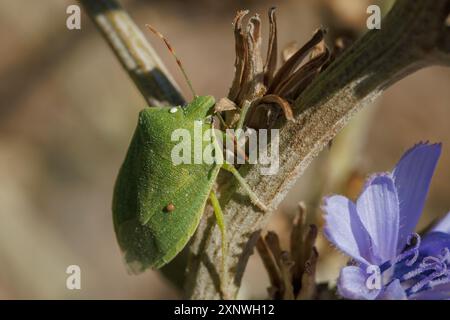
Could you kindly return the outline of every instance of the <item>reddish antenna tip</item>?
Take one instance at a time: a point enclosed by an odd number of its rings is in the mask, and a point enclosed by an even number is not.
[[[164,35],[157,30],[152,26],[149,24],[145,24],[146,27],[153,33],[161,39],[163,40],[166,46],[170,52],[174,57],[191,91],[195,99],[196,95],[197,96],[190,80],[182,64],[180,59],[177,57],[175,52],[173,48],[166,38],[165,39]]]

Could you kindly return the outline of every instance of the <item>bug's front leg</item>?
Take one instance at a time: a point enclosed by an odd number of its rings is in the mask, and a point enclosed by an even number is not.
[[[233,165],[226,162],[224,162],[221,167],[222,168],[227,171],[231,172],[236,178],[240,184],[244,189],[250,198],[253,204],[257,206],[260,210],[264,211],[264,212],[268,210],[264,203],[260,200],[259,199],[256,194],[252,191],[250,187],[246,182],[244,178],[240,175],[238,171]],[[216,133],[214,129],[213,131],[212,140],[215,145],[216,150],[218,151],[218,154],[220,154],[221,148],[218,143],[218,138],[216,137]],[[223,138],[223,134],[219,131],[218,133],[221,135],[221,139]],[[223,157],[222,160],[223,161]]]
[[[223,163],[222,168],[232,173],[238,181],[241,186],[242,186],[249,197],[253,204],[259,208],[260,210],[265,212],[268,210],[267,206],[263,203],[251,189],[250,187],[245,180],[239,173],[237,169],[232,165],[228,163]]]

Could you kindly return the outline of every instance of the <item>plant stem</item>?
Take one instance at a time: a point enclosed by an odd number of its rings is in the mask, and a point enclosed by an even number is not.
[[[157,55],[140,30],[122,7],[114,0],[79,0],[85,10],[97,27],[100,30],[122,65],[128,73],[140,91],[149,106],[172,105],[180,105],[184,103],[184,100],[180,93],[179,89]]]
[[[294,183],[320,151],[329,143],[357,111],[368,105],[392,84],[409,74],[421,68],[432,65],[450,65],[450,30],[445,25],[445,21],[450,11],[450,0],[398,0],[391,11],[382,22],[381,29],[369,31],[317,78],[295,102],[295,122],[280,123],[280,154],[279,172],[274,176],[260,176],[260,165],[244,166],[240,171],[253,191],[273,211],[278,206]],[[245,267],[260,232],[265,226],[272,213],[259,211],[248,201],[244,203],[245,191],[234,183],[227,183],[221,189],[220,203],[224,210],[228,228],[227,232],[229,241],[228,273],[230,281],[227,290],[233,297],[238,292]],[[191,248],[191,256],[188,272],[187,292],[191,299],[219,299],[220,295],[217,289],[216,266],[220,266],[220,234],[212,219],[208,219],[209,214],[203,218]]]

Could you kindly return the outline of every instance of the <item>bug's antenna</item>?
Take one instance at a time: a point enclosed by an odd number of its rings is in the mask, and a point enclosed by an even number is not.
[[[191,81],[190,81],[180,60],[176,55],[176,54],[173,48],[165,37],[158,31],[150,25],[146,24],[145,26],[153,33],[161,39],[163,40],[168,49],[174,57],[179,67],[182,72],[185,79],[194,97],[196,97],[197,96],[193,88]]]

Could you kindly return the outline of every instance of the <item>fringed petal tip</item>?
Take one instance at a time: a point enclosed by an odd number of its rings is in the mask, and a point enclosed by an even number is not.
[[[395,167],[392,173],[398,193],[400,205],[400,228],[398,246],[398,250],[401,250],[405,245],[407,237],[414,231],[422,212],[431,181],[433,175],[442,150],[442,143],[431,144],[427,142],[420,142],[405,152]]]
[[[391,178],[392,176],[391,172],[378,172],[380,173],[375,173],[368,175],[366,179],[360,195],[379,178],[383,177],[387,177]]]
[[[442,148],[442,143],[440,142],[435,143],[431,143],[427,140],[428,141],[420,141],[406,151],[404,153],[399,161],[399,164],[405,158],[409,156],[414,152],[420,149],[425,148],[430,148],[435,150],[438,151],[439,155],[440,155]]]

